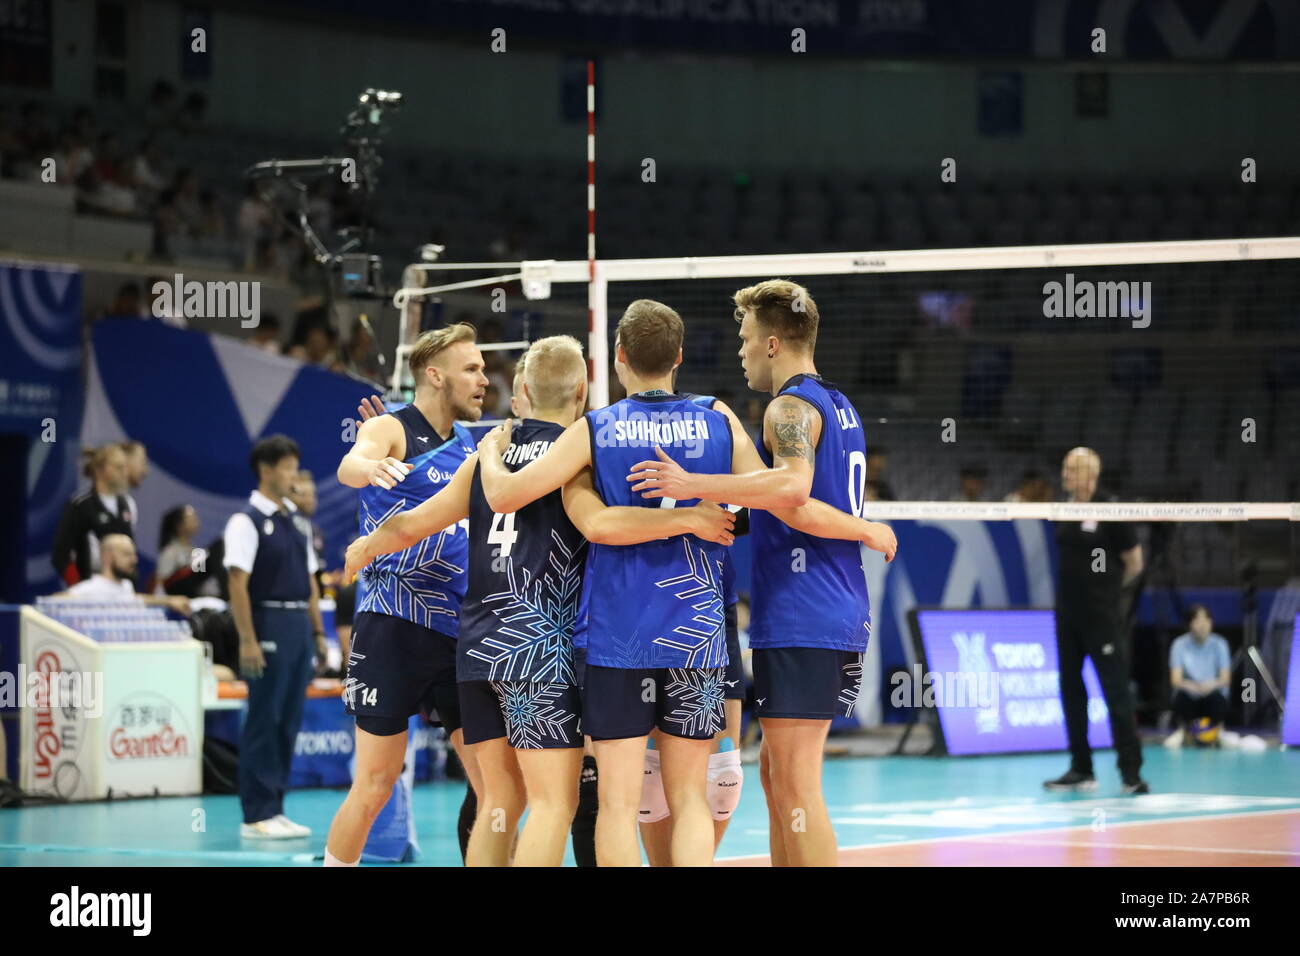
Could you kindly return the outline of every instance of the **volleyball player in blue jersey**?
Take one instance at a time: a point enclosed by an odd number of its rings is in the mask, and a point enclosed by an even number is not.
[[[870,613],[860,543],[892,558],[897,544],[889,526],[868,522],[859,540],[839,540],[801,531],[762,509],[796,507],[811,495],[860,518],[864,510],[866,447],[860,416],[836,386],[818,377],[813,359],[818,320],[817,306],[804,288],[787,280],[770,280],[739,291],[734,296],[741,341],[740,357],[749,387],[775,396],[765,412],[761,468],[709,475],[687,471],[662,454],[636,465],[626,480],[649,498],[693,498],[750,507],[754,570],[750,636],[758,716],[763,730],[760,775],[768,803],[773,865],[836,865],[836,843],[821,789],[822,755],[832,716],[852,713],[860,687],[863,655],[870,632]]]
[[[736,576],[731,554],[723,554],[723,583],[726,643],[728,659],[724,682],[725,726],[715,734],[714,748],[709,758],[707,796],[714,823],[714,845],[716,851],[743,793],[744,773],[740,758],[742,710],[747,691],[738,630]],[[642,844],[651,866],[671,866],[672,820],[663,790],[658,749],[647,749],[639,821]],[[730,415],[730,409],[713,395],[678,393],[698,404]],[[748,512],[740,512],[737,523],[737,535],[748,532]],[[750,439],[733,434],[733,441],[748,445]]]
[[[424,708],[440,720],[470,779],[461,822],[463,847],[474,812],[473,794],[479,787],[478,770],[463,744],[455,676],[456,641],[461,603],[467,587],[468,542],[465,527],[456,525],[370,566],[361,577],[344,690],[345,707],[356,716],[356,767],[352,785],[332,824],[326,847],[326,865],[354,865],[359,859],[372,823],[388,799],[404,764],[408,719]],[[368,533],[400,513],[414,508],[446,485],[475,448],[472,437],[460,421],[478,421],[488,380],[472,326],[460,323],[421,334],[408,358],[415,384],[415,401],[399,410],[367,420],[358,429],[356,442],[337,468],[340,483],[360,489],[362,533]]]

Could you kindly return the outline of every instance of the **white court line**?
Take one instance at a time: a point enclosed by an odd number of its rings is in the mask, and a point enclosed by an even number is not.
[[[988,837],[974,842],[999,843],[1008,845],[1033,846],[1082,847],[1096,849],[1122,849],[1176,851],[1207,853],[1271,855],[1290,857],[1300,857],[1300,851],[1220,848],[1154,844],[1122,844],[1099,842],[1000,840]]]
[[[1076,826],[1054,827],[1050,826],[1020,830],[1013,830],[990,834],[986,833],[935,837],[838,847],[838,851],[880,849],[900,846],[967,841],[989,841],[1001,836],[1017,836],[1029,834],[1091,830],[1091,824],[1081,824]],[[1157,825],[1163,823],[1204,821],[1242,817],[1300,813],[1300,804],[1294,807],[1270,810],[1248,811],[1221,814],[1209,813],[1166,818],[1158,820],[1145,819],[1107,824],[1106,830],[1137,825]],[[770,858],[770,853],[717,857],[714,862],[724,862]]]

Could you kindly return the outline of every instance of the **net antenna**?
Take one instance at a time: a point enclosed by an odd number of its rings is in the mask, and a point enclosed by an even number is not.
[[[590,408],[601,408],[609,403],[607,328],[607,285],[600,262],[596,258],[595,223],[595,72],[594,60],[587,62],[587,259],[582,261],[560,263],[555,260],[500,262],[445,263],[437,261],[445,250],[443,245],[427,244],[421,248],[421,261],[407,266],[403,273],[402,286],[391,299],[401,316],[397,349],[390,386],[393,394],[398,394],[407,383],[406,357],[420,331],[422,303],[443,293],[520,281],[527,300],[550,299],[552,282],[572,283],[585,281],[588,292],[588,391]],[[485,277],[433,284],[430,275],[498,270],[503,268],[519,270]],[[528,348],[531,341],[480,344],[481,351]]]
[[[520,281],[527,300],[546,299],[550,297],[552,260],[517,262],[440,263],[436,261],[446,247],[428,243],[421,250],[422,261],[408,265],[403,272],[403,286],[394,293],[392,301],[400,316],[399,337],[390,382],[390,394],[397,395],[414,386],[407,359],[421,331],[422,308],[425,301],[434,300],[443,293]],[[454,271],[480,272],[516,267],[519,271],[430,285],[430,274],[445,276]],[[506,351],[530,348],[531,343],[526,322],[523,339],[516,341],[478,344],[480,351]],[[475,424],[487,426],[502,423],[500,419],[485,419]]]

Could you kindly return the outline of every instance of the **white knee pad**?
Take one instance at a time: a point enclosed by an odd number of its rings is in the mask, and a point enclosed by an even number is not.
[[[741,763],[739,750],[732,750],[715,753],[709,757],[707,799],[715,821],[728,821],[738,805],[743,787],[744,772]]]
[[[645,753],[645,762],[641,801],[638,818],[640,823],[654,823],[667,818],[670,814],[663,786],[660,764],[660,755],[657,750],[647,749]]]

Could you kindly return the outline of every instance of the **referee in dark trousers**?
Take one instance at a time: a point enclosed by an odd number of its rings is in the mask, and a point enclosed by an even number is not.
[[[243,812],[242,837],[252,839],[290,839],[310,836],[311,830],[286,818],[283,803],[308,685],[314,673],[313,653],[325,660],[324,632],[319,610],[315,549],[294,520],[295,507],[288,497],[299,474],[299,447],[289,438],[278,435],[261,439],[251,453],[251,467],[259,483],[245,508],[228,519],[224,537],[231,609],[239,635],[241,672],[248,685],[248,708],[239,746],[239,791]]]
[[[1123,588],[1137,579],[1143,568],[1141,547],[1131,523],[1090,521],[1056,523],[1059,564],[1055,616],[1060,690],[1071,757],[1071,768],[1061,777],[1043,784],[1050,791],[1091,791],[1097,788],[1088,736],[1088,701],[1082,674],[1085,657],[1092,657],[1108,709],[1124,794],[1149,793],[1148,784],[1140,776],[1142,756],[1130,686],[1129,662],[1123,633],[1121,604]],[[1101,459],[1094,450],[1080,447],[1067,452],[1062,465],[1062,483],[1071,502],[1089,502],[1094,496],[1101,470]]]

